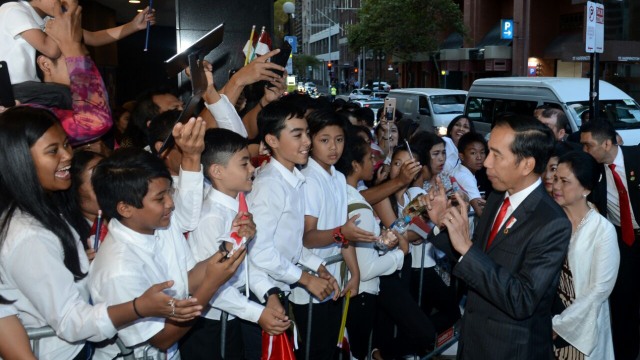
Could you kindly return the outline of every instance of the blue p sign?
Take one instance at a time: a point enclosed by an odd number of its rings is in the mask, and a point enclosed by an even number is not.
[[[503,19],[501,21],[501,39],[506,39],[510,40],[513,39],[513,20],[509,20]]]

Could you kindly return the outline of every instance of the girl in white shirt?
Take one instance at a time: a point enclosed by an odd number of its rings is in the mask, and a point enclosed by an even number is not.
[[[409,248],[408,242],[402,237],[398,248],[380,256],[372,243],[359,242],[355,244],[360,274],[359,294],[351,302],[347,324],[351,351],[356,358],[363,359],[368,356],[367,352],[370,333],[373,327],[377,308],[376,301],[379,290],[379,276],[391,274],[402,268],[405,256],[408,252]],[[380,236],[380,227],[371,207],[357,189],[358,181],[370,181],[373,177],[374,172],[372,151],[368,143],[360,137],[353,135],[347,138],[347,144],[340,160],[336,165],[337,170],[346,176],[347,185],[348,216],[352,217],[358,215],[358,226],[363,230],[371,232],[376,236]]]
[[[0,200],[0,296],[12,301],[24,326],[30,328],[51,326],[58,336],[40,340],[40,359],[65,359],[86,358],[83,349],[86,340],[100,341],[114,337],[117,328],[145,316],[157,316],[168,317],[172,314],[171,297],[161,292],[172,285],[171,281],[152,286],[142,296],[122,304],[109,306],[105,303],[90,305],[86,279],[89,263],[78,236],[61,215],[52,198],[53,193],[68,190],[71,184],[69,169],[73,156],[66,135],[55,116],[47,110],[28,107],[14,107],[0,115],[0,141],[5,149],[0,154],[0,186],[3,190]],[[201,307],[193,306],[193,300],[175,302],[175,320],[188,320],[199,314]]]

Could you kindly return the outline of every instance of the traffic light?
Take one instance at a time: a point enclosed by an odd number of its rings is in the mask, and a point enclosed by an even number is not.
[[[357,74],[359,70],[358,68],[354,68],[354,73]]]
[[[332,70],[332,63],[330,60],[327,64],[327,70],[330,71]]]

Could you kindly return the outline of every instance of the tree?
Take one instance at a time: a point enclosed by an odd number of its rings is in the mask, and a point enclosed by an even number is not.
[[[462,13],[458,5],[451,0],[363,0],[363,5],[359,13],[359,23],[347,27],[349,44],[351,50],[357,52],[362,47],[391,54],[405,61],[411,61],[415,54],[421,52],[430,52],[438,49],[438,45],[450,32],[455,31],[465,35]]]
[[[302,54],[294,54],[292,60],[294,73],[300,77],[306,78],[308,66],[316,66],[322,63],[322,62],[313,56]]]

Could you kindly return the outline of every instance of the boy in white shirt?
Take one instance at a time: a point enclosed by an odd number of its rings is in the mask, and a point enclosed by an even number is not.
[[[188,244],[196,261],[204,260],[219,250],[226,252],[231,251],[235,242],[231,234],[235,231],[239,237],[251,240],[256,232],[255,225],[249,212],[239,212],[239,193],[251,191],[254,167],[251,165],[247,139],[234,132],[224,129],[209,129],[205,136],[205,149],[201,158],[205,177],[211,182],[211,187],[205,197],[199,224],[189,237]],[[212,308],[207,310],[181,342],[180,351],[184,359],[259,359],[261,355],[261,339],[259,327],[257,332],[244,330],[251,328],[242,325],[234,316],[252,323],[257,323],[265,332],[274,335],[284,332],[289,326],[290,322],[277,298],[272,298],[267,301],[267,307],[250,300],[239,291],[245,289],[246,262],[244,262],[233,277],[222,286],[211,302]],[[221,316],[222,310],[230,314],[226,327],[225,355],[221,355]],[[255,268],[250,270],[250,285],[255,285],[267,280],[269,288],[272,283],[262,272]]]
[[[193,258],[182,233],[193,230],[171,216],[174,208],[172,197],[173,191],[170,174],[160,159],[143,150],[132,148],[119,150],[96,166],[92,179],[92,184],[101,208],[107,217],[111,218],[108,234],[93,263],[89,278],[90,293],[94,301],[116,304],[140,295],[149,284],[165,278],[175,279],[174,285],[169,290],[175,299],[184,299],[193,295],[205,310],[210,300],[216,292],[233,274],[244,258],[244,246],[229,259],[219,253],[197,264]],[[131,325],[118,329],[118,335],[125,345],[134,348],[136,358],[141,357],[147,344],[153,346],[148,355],[155,356],[159,350],[166,351],[169,359],[179,359],[176,342],[191,328],[160,318],[142,318]],[[172,133],[183,153],[180,179],[176,191],[202,191],[203,187],[200,166],[200,154],[204,146],[203,140],[205,128],[203,120],[191,119],[186,125],[178,124]],[[95,359],[113,359],[118,353],[117,347],[112,344],[96,350]],[[199,218],[199,207],[191,215]]]
[[[306,164],[309,154],[310,142],[307,123],[304,117],[304,110],[292,103],[284,101],[275,101],[264,107],[258,117],[259,139],[265,143],[272,155],[270,162],[261,169],[253,184],[253,189],[248,196],[248,206],[253,213],[257,228],[257,235],[250,248],[249,255],[252,266],[268,274],[275,284],[275,287],[257,286],[254,292],[262,300],[290,290],[290,285],[297,284],[304,287],[317,298],[324,299],[334,292],[334,299],[338,298],[340,292],[335,278],[326,270],[322,259],[303,248],[305,204],[303,185],[306,179],[295,166]],[[320,276],[315,276],[300,269],[298,263],[317,272]]]

